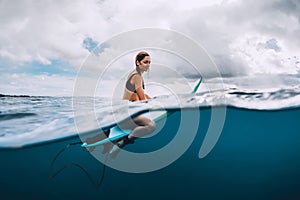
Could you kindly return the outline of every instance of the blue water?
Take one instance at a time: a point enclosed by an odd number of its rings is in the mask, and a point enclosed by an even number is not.
[[[57,154],[66,144],[80,140],[74,137],[71,141],[63,138],[78,134],[74,121],[74,99],[70,97],[0,97],[0,156],[2,160],[0,167],[1,178],[0,182],[2,196],[7,198],[80,199],[86,198],[95,199],[154,199],[158,198],[189,199],[300,199],[300,125],[299,121],[300,111],[300,88],[295,86],[287,88],[254,89],[229,87],[224,91],[201,91],[194,96],[186,95],[179,95],[182,105],[178,105],[172,96],[162,96],[148,102],[138,102],[129,105],[129,113],[135,113],[142,110],[146,106],[153,109],[157,108],[157,101],[163,108],[175,108],[179,110],[168,118],[160,132],[149,138],[137,140],[135,144],[125,147],[127,151],[140,153],[154,151],[162,148],[173,140],[176,135],[183,113],[191,122],[199,125],[191,144],[181,156],[171,164],[161,169],[146,173],[127,173],[109,167],[106,169],[104,182],[101,188],[94,188],[92,183],[82,171],[75,167],[70,167],[53,179],[48,178],[49,166]],[[85,168],[95,180],[100,180],[103,164],[97,160],[81,147],[76,146],[69,149],[59,158],[55,164],[54,171],[68,163],[78,163]],[[204,158],[199,158],[199,152],[211,123],[213,110],[226,108],[226,115],[220,136],[215,146]],[[83,107],[88,103],[93,102],[96,109],[95,114],[98,124],[108,125],[115,119],[106,98],[77,98]],[[79,113],[78,119],[79,123],[86,123],[86,130],[97,128],[95,124],[88,124]],[[200,110],[200,120],[194,122],[191,116]],[[117,101],[115,105],[119,110],[125,106],[123,101]],[[47,143],[40,143],[58,138],[62,139]],[[184,107],[189,109],[180,112]],[[26,145],[26,148],[15,148]],[[119,112],[121,118],[125,117]],[[187,132],[183,134],[192,134]]]
[[[175,96],[169,95],[158,96],[154,99],[147,102],[137,102],[128,104],[126,101],[117,100],[113,100],[113,107],[110,98],[62,97],[25,96],[27,97],[4,96],[0,97],[0,146],[5,147],[26,145],[72,135],[96,129],[110,125],[146,108],[154,110],[159,108],[164,109],[173,108],[177,109],[190,108],[198,108],[214,106],[229,106],[246,109],[250,112],[253,110],[265,110],[271,113],[275,110],[292,109],[298,108],[300,104],[300,90],[299,86],[293,86],[288,88],[252,89],[238,89],[229,85],[226,90],[206,91],[200,92],[195,95],[179,94]],[[94,122],[86,117],[90,111],[95,117]],[[74,117],[76,119],[77,127],[74,122]],[[84,128],[79,130],[79,126]],[[89,108],[93,110],[86,110]]]

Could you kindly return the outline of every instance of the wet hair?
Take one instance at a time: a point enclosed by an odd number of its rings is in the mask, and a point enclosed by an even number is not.
[[[140,70],[137,64],[137,61],[141,62],[146,56],[150,56],[149,55],[147,52],[143,51],[142,51],[138,53],[135,58],[136,71],[140,74],[141,74]]]
[[[143,51],[142,51],[138,53],[135,58],[135,62],[136,68],[138,66],[137,63],[137,61],[141,62],[146,56],[150,56],[147,52]]]

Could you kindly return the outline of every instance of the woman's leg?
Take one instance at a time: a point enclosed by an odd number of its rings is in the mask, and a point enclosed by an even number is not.
[[[120,141],[116,143],[115,148],[113,148],[110,154],[111,159],[112,158],[115,158],[120,150],[122,148],[126,145],[134,142],[135,139],[139,138],[151,133],[155,130],[155,123],[149,119],[145,117],[141,116],[139,116],[129,121],[124,122],[118,125],[120,128],[125,129],[132,129],[132,131],[128,136],[124,138]]]
[[[100,134],[90,138],[87,138],[85,142],[88,144],[94,143],[100,141],[109,137],[110,132],[109,128],[108,130],[105,130],[101,133]],[[104,148],[102,152],[103,154],[108,152],[110,149],[111,148],[111,144],[110,143],[106,143],[105,145],[104,143]],[[95,151],[93,150],[97,147],[95,146],[88,148],[89,153],[90,152]]]
[[[129,121],[119,124],[119,127],[123,129],[131,129],[132,131],[128,136],[129,139],[133,139],[142,137],[151,133],[155,130],[155,123],[149,119],[143,116],[138,116],[133,119]]]

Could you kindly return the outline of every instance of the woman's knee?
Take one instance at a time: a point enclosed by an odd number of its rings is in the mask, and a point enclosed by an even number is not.
[[[149,133],[155,132],[153,131],[156,129],[156,125],[155,122],[151,121],[147,124],[147,127],[149,131]]]

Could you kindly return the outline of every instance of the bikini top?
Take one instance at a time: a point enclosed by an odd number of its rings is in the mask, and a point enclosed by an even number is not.
[[[135,85],[131,84],[130,81],[134,75],[139,74],[137,73],[133,73],[128,79],[126,83],[126,88],[130,91],[136,93],[137,93],[136,88],[135,90]],[[144,82],[142,78],[142,85],[143,89],[145,89]]]

